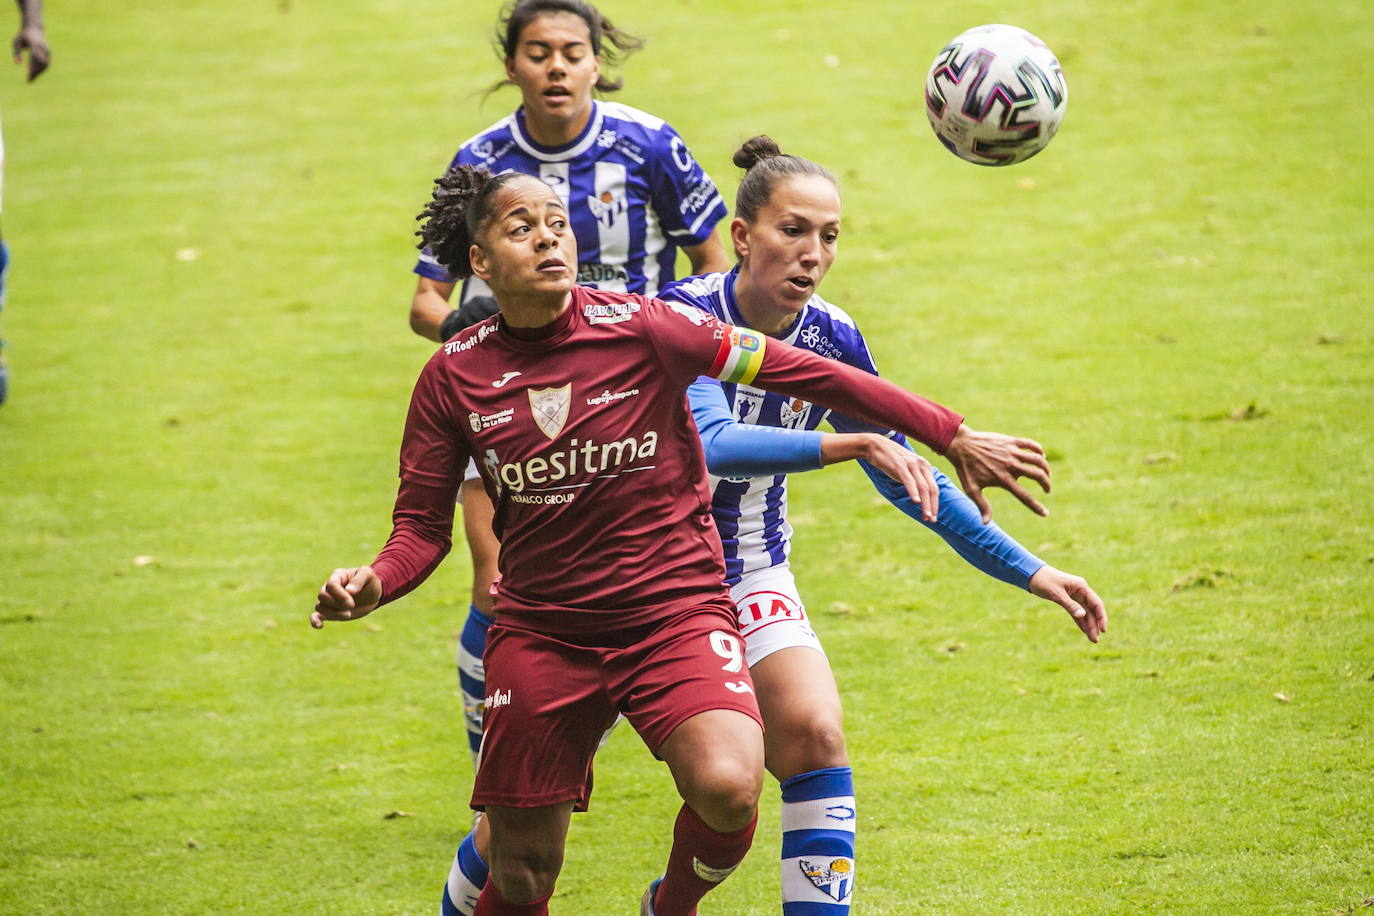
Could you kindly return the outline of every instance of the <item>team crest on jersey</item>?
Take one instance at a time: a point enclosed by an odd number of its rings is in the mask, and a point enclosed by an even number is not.
[[[799,859],[799,865],[803,873],[815,887],[838,902],[844,902],[849,896],[852,890],[854,878],[854,864],[852,859],[840,857],[826,862],[816,863],[806,859]]]
[[[571,383],[559,388],[531,389],[527,392],[534,420],[541,431],[551,440],[556,439],[563,429],[568,419],[571,401]]]
[[[811,405],[807,402],[797,398],[786,398],[780,406],[780,422],[783,427],[794,429],[803,428],[809,413]]]
[[[589,208],[596,219],[607,229],[612,228],[617,217],[626,212],[627,204],[624,195],[614,193],[610,190],[604,190],[598,195],[588,195],[587,200]]]

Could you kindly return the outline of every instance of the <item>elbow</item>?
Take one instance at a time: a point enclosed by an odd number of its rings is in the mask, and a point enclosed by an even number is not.
[[[409,324],[412,331],[417,335],[436,342],[441,342],[438,329],[428,317],[426,311],[421,305],[418,297],[412,300],[409,315]]]

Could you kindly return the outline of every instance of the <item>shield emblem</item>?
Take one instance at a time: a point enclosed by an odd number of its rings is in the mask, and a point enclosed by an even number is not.
[[[854,864],[851,859],[840,857],[832,860],[828,863],[814,863],[805,859],[798,860],[801,870],[817,889],[838,902],[843,903],[849,896],[853,886],[854,874]]]
[[[804,427],[810,406],[807,402],[797,398],[786,398],[780,406],[780,421],[782,425],[788,428],[796,429]]]
[[[540,389],[528,389],[527,392],[534,420],[541,431],[551,440],[556,439],[563,429],[568,419],[571,401],[571,383],[560,388]]]

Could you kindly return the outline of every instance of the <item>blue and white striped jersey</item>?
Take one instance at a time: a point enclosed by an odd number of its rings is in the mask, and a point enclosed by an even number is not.
[[[577,241],[579,261],[577,283],[606,290],[653,295],[674,277],[677,248],[704,243],[727,210],[717,187],[693,157],[676,131],[663,120],[623,104],[593,101],[593,114],[584,132],[566,147],[540,147],[526,132],[522,108],[462,144],[451,164],[483,165],[495,172],[516,171],[542,177],[564,200]],[[453,280],[426,250],[413,270],[418,274],[445,283]]]
[[[787,475],[733,479],[712,477],[713,511],[725,552],[727,584],[734,584],[744,573],[785,563],[790,552],[792,529],[787,520]],[[738,423],[814,431],[826,419],[839,432],[885,432],[900,443],[905,441],[899,433],[881,430],[804,401],[744,385],[728,384],[721,385]],[[877,375],[876,368],[863,337],[848,313],[814,294],[781,340]],[[660,292],[660,298],[691,304],[737,326],[748,326],[735,301],[733,289],[738,270],[682,280]]]

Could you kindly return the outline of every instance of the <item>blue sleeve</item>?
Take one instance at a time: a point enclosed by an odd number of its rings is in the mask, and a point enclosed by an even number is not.
[[[977,506],[937,469],[935,475],[939,490],[939,512],[936,522],[928,523],[921,519],[920,508],[908,495],[904,487],[867,463],[859,461],[878,491],[896,507],[940,535],[956,553],[985,574],[1022,589],[1027,589],[1031,577],[1045,564],[994,523],[984,525]]]
[[[673,128],[665,123],[655,139],[650,177],[652,205],[664,232],[676,246],[691,246],[701,244],[710,236],[715,227],[727,214],[725,203],[717,188],[709,176],[695,160],[682,139]]]
[[[718,477],[747,477],[768,476],[817,469],[822,466],[820,445],[823,434],[817,431],[804,431],[737,423],[730,409],[721,385],[712,379],[702,378],[689,386],[688,394],[692,411],[703,445],[709,471]]]

